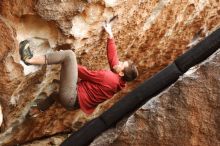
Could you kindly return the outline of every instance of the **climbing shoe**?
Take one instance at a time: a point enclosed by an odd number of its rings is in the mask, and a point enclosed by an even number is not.
[[[27,65],[31,65],[25,61],[27,60],[25,59],[30,59],[34,56],[33,55],[30,49],[29,45],[29,41],[27,40],[23,40],[25,41],[20,42],[19,47],[19,53],[21,57],[21,60]]]
[[[53,92],[50,96],[45,95],[47,94],[46,93],[42,93],[40,96],[42,97],[38,97],[37,105],[38,105],[39,110],[43,112],[44,111],[45,111],[51,107],[54,103],[55,101]]]
[[[28,116],[33,117],[39,116],[37,115],[41,112],[43,112],[50,108],[54,103],[55,102],[54,97],[58,96],[58,93],[55,92],[53,93],[49,96],[46,96],[48,95],[44,92],[43,92],[39,95],[38,96],[32,103],[31,102],[29,113],[28,111]]]
[[[46,93],[42,92],[44,93],[42,93],[39,95],[38,96],[35,100],[31,102],[29,111],[28,112],[27,116],[30,117],[36,117],[41,113],[39,112],[44,112],[44,109],[43,111],[39,105],[47,96]]]

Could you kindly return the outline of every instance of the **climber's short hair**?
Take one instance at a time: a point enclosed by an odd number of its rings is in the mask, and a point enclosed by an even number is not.
[[[126,81],[127,82],[133,81],[138,75],[138,71],[136,66],[132,61],[128,61],[128,67],[125,67],[123,71],[124,75],[122,78],[122,80]]]

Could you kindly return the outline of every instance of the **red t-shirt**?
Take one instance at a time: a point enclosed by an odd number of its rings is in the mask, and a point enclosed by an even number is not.
[[[115,39],[108,39],[107,44],[107,54],[108,60],[110,67],[111,70],[105,70],[93,71],[89,70],[85,67],[80,65],[78,65],[78,76],[81,80],[77,85],[77,91],[79,103],[81,108],[84,113],[90,114],[93,112],[97,105],[110,98],[124,87],[125,87],[125,83],[118,74],[113,72],[113,66],[118,64],[119,62],[117,54],[116,46],[114,40]]]

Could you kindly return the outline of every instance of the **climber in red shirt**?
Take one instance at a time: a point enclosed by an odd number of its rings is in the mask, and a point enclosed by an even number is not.
[[[80,108],[87,114],[91,114],[97,106],[99,104],[110,98],[124,87],[125,87],[126,82],[129,82],[133,80],[138,76],[138,72],[136,67],[133,62],[129,61],[120,62],[118,58],[117,53],[116,47],[110,23],[106,22],[103,27],[108,34],[107,47],[107,53],[108,61],[111,70],[106,70],[92,71],[83,66],[77,64],[76,56],[74,52],[70,50],[57,51],[52,53],[47,54],[43,56],[34,56],[30,50],[29,46],[29,42],[26,40],[20,43],[20,47],[19,51],[21,58],[25,64],[30,65],[32,64],[37,65],[48,64],[46,65],[55,64],[61,64],[60,80],[59,85],[59,92],[53,92],[49,97],[45,97],[38,100],[36,100],[36,106],[38,110],[44,111],[50,107],[54,102],[56,100],[68,110],[72,110]]]

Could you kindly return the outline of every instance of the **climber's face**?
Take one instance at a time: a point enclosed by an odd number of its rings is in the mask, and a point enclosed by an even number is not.
[[[123,61],[122,63],[120,60],[118,65],[114,66],[114,70],[121,76],[125,75],[123,73],[123,72],[125,68],[129,66],[129,65],[128,61]]]

